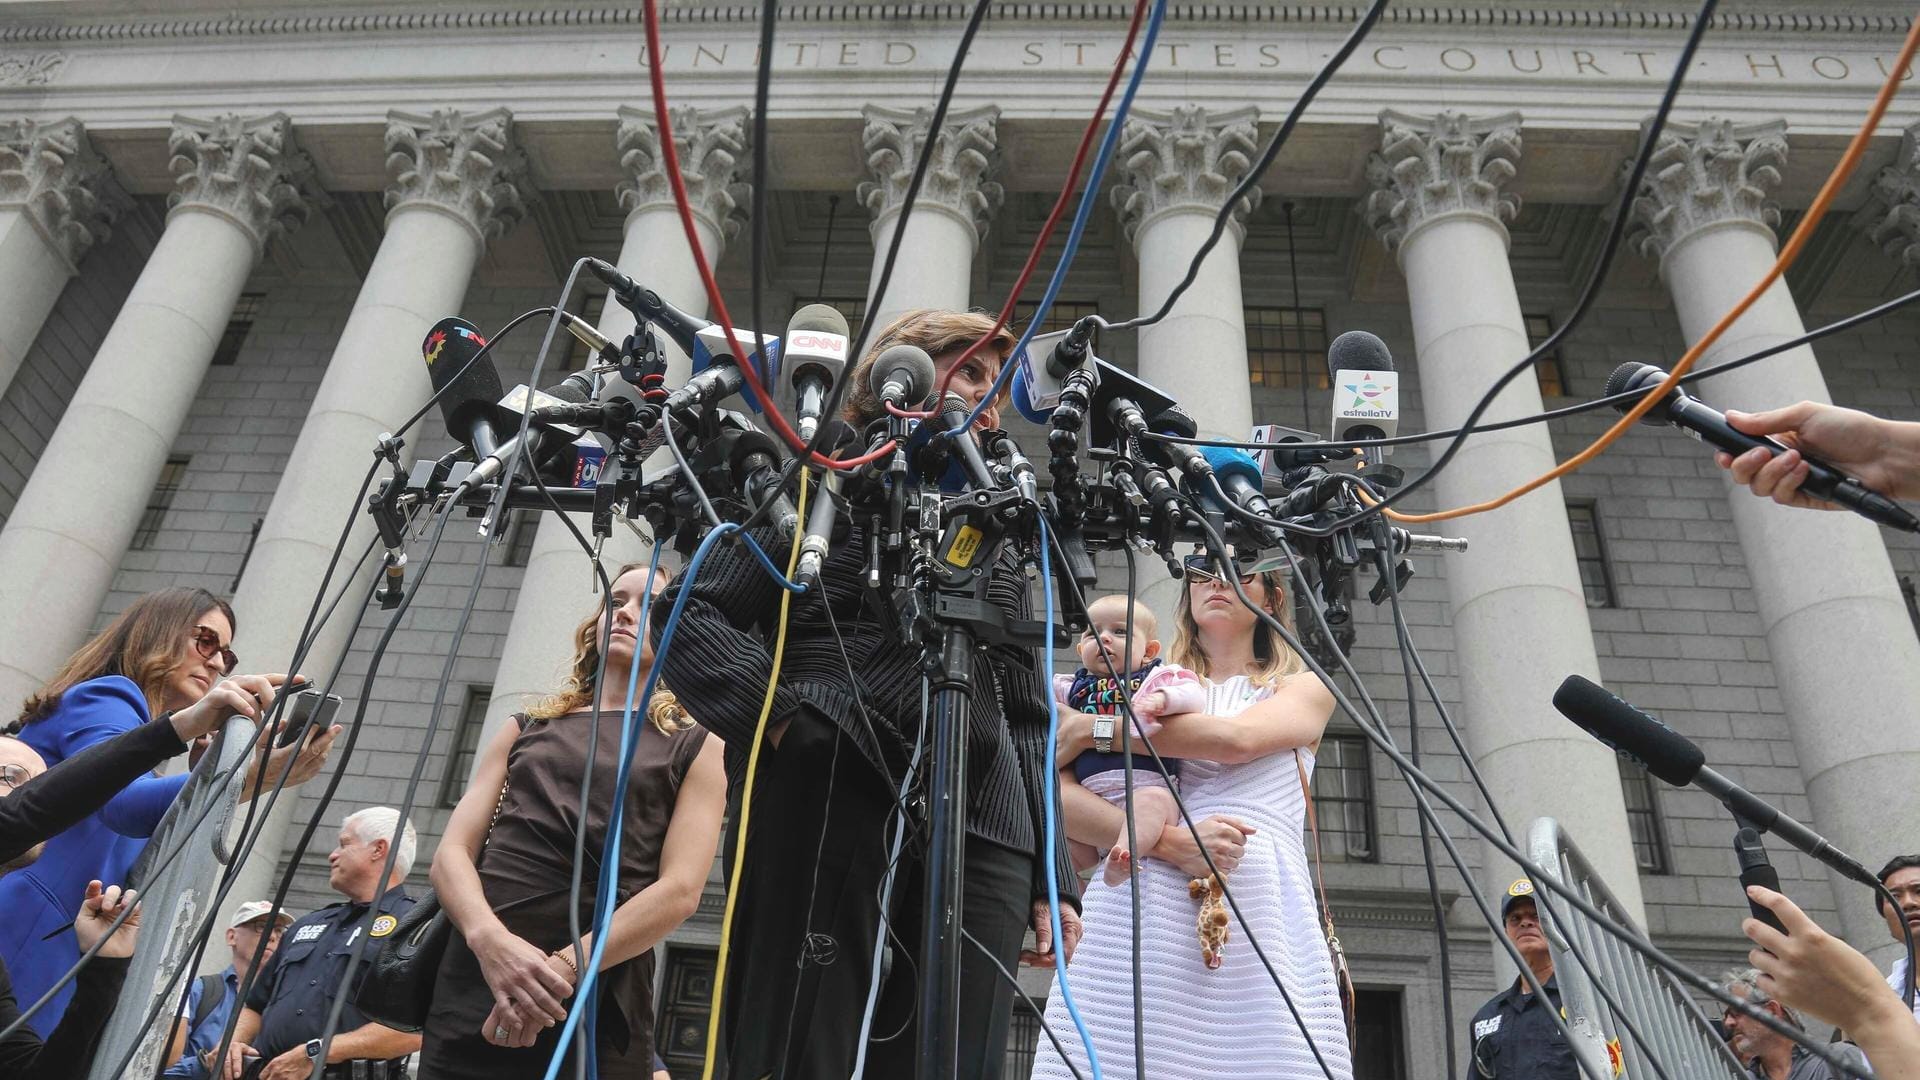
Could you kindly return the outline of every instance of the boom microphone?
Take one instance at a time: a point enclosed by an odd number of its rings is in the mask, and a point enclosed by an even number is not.
[[[1751,435],[1734,429],[1724,415],[1676,386],[1643,416],[1643,423],[1675,425],[1698,440],[1737,456],[1756,448],[1765,448],[1775,456],[1789,448],[1772,438]],[[1810,469],[1799,490],[1845,507],[1886,527],[1920,533],[1920,521],[1894,502],[1842,472],[1801,451]],[[1628,361],[1612,371],[1602,393],[1607,397],[1655,387],[1669,376],[1666,371],[1649,365]],[[1614,408],[1625,414],[1635,402],[1617,402]]]
[[[1615,751],[1643,765],[1649,773],[1674,786],[1695,786],[1717,797],[1744,825],[1773,834],[1844,876],[1877,889],[1880,882],[1862,863],[1836,848],[1822,836],[1707,766],[1701,748],[1657,719],[1578,675],[1569,675],[1556,692],[1552,703],[1562,714]]]
[[[1331,442],[1373,441],[1391,437],[1396,433],[1399,414],[1397,376],[1391,351],[1378,336],[1357,329],[1337,336],[1328,348],[1328,359],[1333,395]],[[1374,461],[1383,460],[1388,454],[1388,447],[1371,448]]]
[[[797,432],[801,439],[810,443],[822,417],[826,397],[846,367],[849,345],[847,319],[833,308],[823,304],[811,304],[798,310],[789,322],[782,343],[782,363],[791,367],[790,379],[796,394]]]
[[[615,299],[642,321],[656,325],[691,357],[698,349],[696,338],[699,332],[712,324],[679,309],[662,298],[652,290],[643,287],[616,267],[599,259],[588,258],[586,268],[608,286]]]

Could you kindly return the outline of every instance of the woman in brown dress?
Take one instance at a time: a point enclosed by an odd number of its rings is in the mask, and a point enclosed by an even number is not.
[[[472,783],[454,811],[435,855],[430,878],[457,932],[449,942],[425,1025],[420,1078],[541,1077],[554,1052],[578,977],[567,909],[580,809],[580,788],[596,698],[600,709],[600,728],[588,804],[579,914],[585,955],[594,949],[593,903],[619,763],[621,714],[634,664],[643,684],[655,657],[645,635],[637,633],[641,600],[665,585],[665,574],[651,580],[646,566],[628,566],[613,581],[611,626],[602,609],[577,627],[571,673],[560,691],[505,726],[485,744]],[[601,1077],[651,1077],[653,947],[696,910],[719,837],[726,793],[721,744],[686,716],[662,685],[653,696],[635,748],[623,822],[617,901],[601,966],[596,1055]],[[608,642],[604,678],[595,692],[600,641]]]

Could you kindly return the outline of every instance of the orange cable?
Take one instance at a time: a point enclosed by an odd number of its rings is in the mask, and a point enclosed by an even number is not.
[[[1864,121],[1767,274],[1675,363],[1666,379],[1588,447],[1546,473],[1495,498],[1459,508],[1418,514],[1405,514],[1389,509],[1383,512],[1393,520],[1410,523],[1426,523],[1452,519],[1498,509],[1520,497],[1579,469],[1618,439],[1666,396],[1697,361],[1766,291],[1793,264],[1827,212],[1830,203],[1851,176],[1867,144],[1892,101],[1920,43],[1920,17],[1913,20],[1900,52]]]

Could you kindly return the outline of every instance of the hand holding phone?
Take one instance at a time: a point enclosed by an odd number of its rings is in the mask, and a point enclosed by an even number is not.
[[[1768,860],[1767,853],[1759,833],[1750,827],[1742,827],[1736,834],[1734,848],[1740,867],[1739,879],[1745,896],[1746,887],[1759,885],[1775,892],[1780,892],[1778,874]],[[1749,911],[1756,919],[1785,934],[1786,929],[1773,911],[1748,896]]]

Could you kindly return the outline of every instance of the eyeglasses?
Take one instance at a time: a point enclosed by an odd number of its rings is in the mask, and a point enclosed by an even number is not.
[[[17,764],[0,765],[0,786],[10,790],[17,789],[35,776],[27,767]]]
[[[210,660],[219,655],[223,664],[222,675],[232,674],[237,668],[238,661],[236,655],[230,647],[221,644],[218,632],[204,625],[195,625],[191,633],[191,640],[202,659]]]

